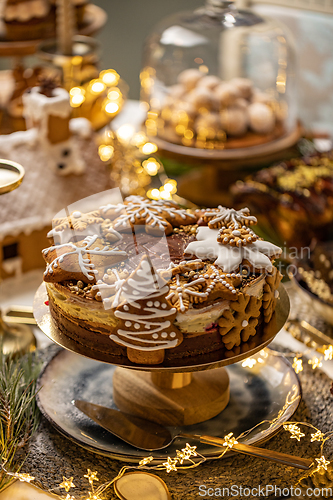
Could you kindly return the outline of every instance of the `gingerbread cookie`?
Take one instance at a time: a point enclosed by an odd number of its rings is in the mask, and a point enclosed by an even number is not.
[[[227,227],[233,226],[236,230],[244,226],[249,226],[257,223],[256,217],[250,215],[250,212],[248,208],[244,208],[240,210],[231,209],[224,207],[220,205],[217,209],[208,210],[203,214],[202,218],[204,222],[208,224],[211,229],[220,229],[223,227]]]
[[[120,345],[127,347],[127,355],[131,361],[144,364],[156,364],[162,362],[164,357],[164,350],[175,347],[181,343],[183,339],[181,332],[172,324],[178,312],[175,308],[171,307],[165,296],[169,293],[168,286],[159,287],[150,261],[145,254],[136,269],[121,286],[121,302],[114,314],[119,320],[119,326],[116,334],[110,335],[111,340]]]
[[[232,302],[229,309],[225,310],[218,321],[219,331],[222,336],[223,343],[228,350],[240,345],[242,341],[247,342],[250,337],[256,335],[256,328],[260,314],[261,301],[255,297],[243,294],[239,296],[238,302]]]
[[[67,217],[55,219],[52,222],[53,228],[47,235],[51,240],[51,242],[59,243],[61,244],[66,243],[76,236],[83,238],[86,236],[101,235],[100,227],[105,220],[99,216],[99,210],[87,213],[83,213],[77,210],[73,212]],[[120,234],[117,239],[121,238]]]
[[[140,196],[130,196],[125,199],[123,204],[115,205],[110,204],[100,208],[100,213],[103,217],[114,221],[113,226],[115,230],[127,232],[133,230],[134,226],[143,225],[148,234],[158,235],[164,232],[167,235],[171,234],[174,227],[178,227],[182,225],[192,224],[196,222],[196,216],[181,208],[175,203],[171,201],[163,201],[149,200]]]
[[[279,297],[278,287],[279,287],[282,278],[282,274],[278,270],[278,269],[274,267],[271,273],[267,274],[266,278],[266,282],[263,288],[263,308],[264,320],[267,324],[270,321],[275,310],[277,301]]]
[[[46,269],[44,273],[44,281],[49,282],[60,282],[68,280],[80,280],[86,283],[92,282],[95,283],[98,275],[103,276],[105,267],[124,260],[127,256],[126,252],[104,245],[104,242],[96,235],[92,236],[88,236],[82,241],[75,243],[67,243],[50,247],[43,250],[43,255],[47,263]]]
[[[197,277],[192,281],[187,280],[189,279],[178,274],[177,273],[172,279],[169,285],[170,290],[166,298],[170,303],[172,307],[176,307],[177,310],[183,313],[188,310],[190,303],[199,303],[205,301],[208,295],[208,292],[203,292],[202,290],[206,284],[206,280],[202,277],[193,276]]]
[[[217,241],[225,245],[229,245],[235,247],[245,246],[254,242],[258,240],[259,238],[250,227],[245,226],[235,229],[232,224],[228,228],[224,226],[221,228],[218,236]]]
[[[207,286],[205,290],[208,294],[207,296],[210,300],[214,300],[218,298],[221,298],[234,301],[238,300],[238,291],[236,288],[241,284],[242,280],[242,275],[239,273],[226,273],[222,271],[219,267],[212,265],[208,265],[206,271],[202,276],[205,278]]]

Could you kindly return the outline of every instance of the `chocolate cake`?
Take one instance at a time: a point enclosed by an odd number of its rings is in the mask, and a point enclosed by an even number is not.
[[[101,352],[109,352],[116,356],[127,357],[131,362],[141,364],[160,364],[165,359],[174,359],[205,354],[221,349],[238,353],[246,347],[256,333],[258,324],[269,324],[275,309],[281,275],[272,262],[281,252],[280,248],[259,238],[251,227],[257,222],[246,207],[238,211],[220,206],[216,209],[189,211],[170,201],[152,201],[139,196],[130,196],[122,203],[104,205],[89,213],[75,211],[68,216],[53,221],[53,229],[47,234],[53,244],[42,252],[47,264],[44,276],[49,298],[50,312],[60,330],[80,344]]]
[[[250,176],[243,181],[239,181],[231,187],[235,206],[248,205],[260,219],[260,225],[269,233],[272,227],[282,243],[285,242],[290,246],[300,247],[309,245],[312,239],[322,240],[329,239],[332,235],[333,209],[333,151],[325,153],[316,154],[288,160],[260,171]]]

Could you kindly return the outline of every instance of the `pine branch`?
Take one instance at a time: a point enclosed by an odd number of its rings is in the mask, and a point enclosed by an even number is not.
[[[13,472],[19,472],[25,460],[19,459],[18,452],[26,446],[31,436],[38,426],[39,418],[39,413],[36,401],[36,382],[40,369],[39,363],[35,361],[31,355],[20,358],[13,359],[9,356],[3,354],[0,347],[0,467],[5,466],[6,470]],[[0,468],[0,492],[10,485],[11,479],[6,475],[5,471]]]

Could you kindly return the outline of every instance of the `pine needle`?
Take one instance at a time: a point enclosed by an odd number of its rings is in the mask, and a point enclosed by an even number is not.
[[[36,401],[36,382],[40,369],[39,363],[35,362],[32,355],[28,355],[22,358],[12,358],[8,355],[4,355],[0,348],[0,466],[4,466],[8,472],[19,472],[24,462],[24,454],[20,452],[27,444],[31,436],[38,426],[39,418],[39,413]],[[1,467],[0,470],[0,493],[8,486],[12,479]]]

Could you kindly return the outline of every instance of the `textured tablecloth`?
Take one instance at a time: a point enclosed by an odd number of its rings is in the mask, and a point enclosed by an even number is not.
[[[110,480],[117,475],[124,463],[88,452],[59,434],[43,417],[39,427],[30,444],[28,457],[22,471],[31,473],[46,490],[57,487],[64,477],[74,477],[75,488],[69,492],[76,496],[87,491],[88,480],[84,477],[88,468],[97,472],[100,479],[99,484]],[[209,461],[196,468],[185,471],[167,473],[163,471],[154,472],[166,482],[173,500],[190,500],[210,497],[198,494],[200,485],[213,488],[226,488],[235,485],[252,488],[261,485],[274,485],[279,488],[291,488],[305,473],[300,470],[238,454],[229,458]],[[312,370],[311,365],[305,364],[304,371],[299,374],[303,393],[302,400],[293,420],[311,423],[325,432],[333,430],[333,397],[330,391],[331,381],[327,375],[319,370]],[[267,448],[306,457],[320,456],[319,444],[304,438],[299,442],[290,438],[289,432],[281,431],[266,444]],[[299,316],[330,333],[330,329],[319,319],[313,316],[307,306],[303,305],[295,294],[291,292],[292,309],[291,317]],[[331,469],[316,480],[316,485],[333,483],[333,474]],[[59,348],[51,346],[41,351],[42,358],[45,364]],[[325,445],[325,457],[333,457],[333,440]],[[112,486],[108,491],[106,498],[111,499],[116,498]],[[224,495],[224,498],[254,498],[252,497]],[[268,498],[280,498],[279,494],[271,494]],[[308,485],[313,485],[313,480],[307,479]],[[201,494],[205,491],[202,487]],[[64,493],[64,489],[58,492]]]

